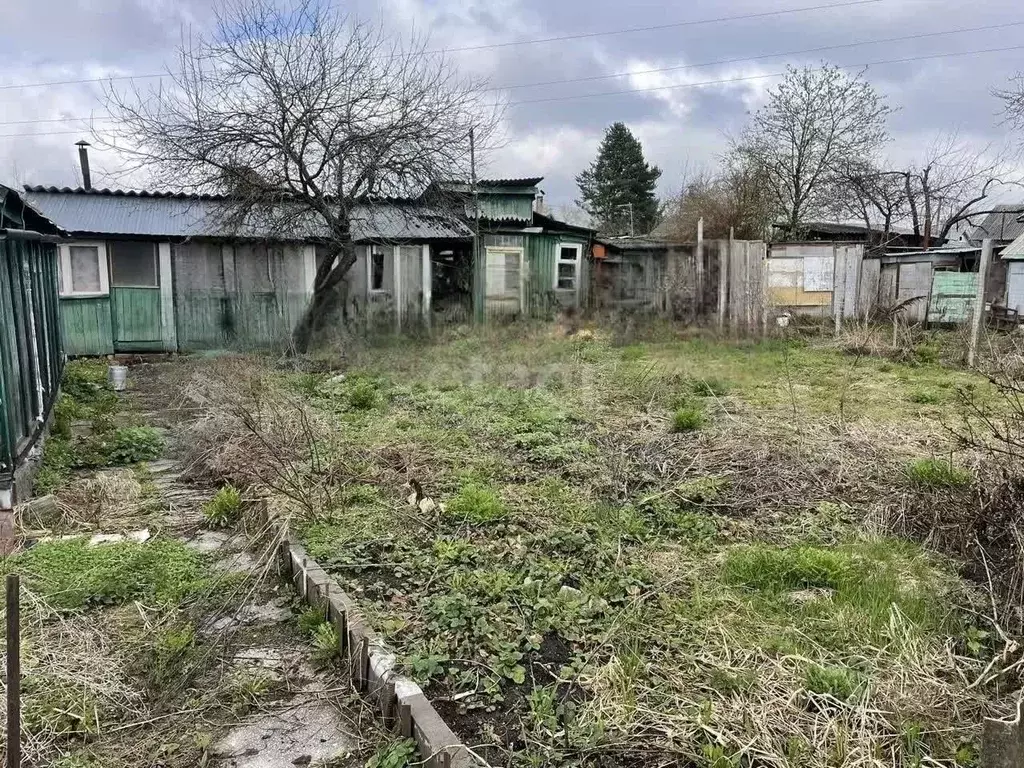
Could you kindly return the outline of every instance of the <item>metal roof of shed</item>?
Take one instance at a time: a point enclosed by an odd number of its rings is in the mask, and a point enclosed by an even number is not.
[[[1003,249],[1001,253],[1001,258],[1015,260],[1020,259],[1024,259],[1024,232]]]
[[[234,227],[227,224],[232,203],[229,197],[145,191],[95,190],[27,186],[23,198],[34,209],[68,232],[81,234],[154,238],[253,238],[287,240],[317,240],[328,236],[326,226],[307,213],[296,211],[287,232],[269,232],[255,222]],[[390,240],[453,239],[471,237],[471,229],[455,216],[438,209],[416,204],[387,202],[362,204],[355,207],[350,217],[353,239],[357,241]]]

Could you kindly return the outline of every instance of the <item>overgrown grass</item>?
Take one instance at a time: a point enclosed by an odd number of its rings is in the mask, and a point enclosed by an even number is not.
[[[242,501],[241,494],[234,486],[227,484],[219,489],[209,501],[203,505],[203,515],[208,524],[214,527],[228,527],[237,521],[240,512]]]
[[[401,665],[449,708],[446,714],[469,742],[486,744],[492,764],[594,766],[606,762],[740,766],[755,753],[778,765],[865,767],[860,755],[903,754],[905,719],[927,721],[926,755],[944,765],[972,735],[962,713],[980,713],[980,693],[948,681],[949,648],[959,648],[957,680],[978,676],[992,651],[975,624],[973,598],[950,567],[914,544],[859,531],[862,514],[919,489],[876,470],[895,461],[889,452],[904,434],[936,438],[935,410],[910,401],[915,390],[943,392],[978,378],[934,365],[861,358],[799,342],[728,343],[664,335],[620,348],[601,338],[579,343],[521,330],[471,333],[421,347],[405,343],[352,353],[353,376],[340,385],[317,385],[308,402],[329,424],[319,436],[325,455],[344,457],[346,470],[332,509],[295,523],[308,550],[352,592],[399,655]],[[720,398],[731,416],[699,439],[680,439],[665,431],[702,429],[707,410]],[[412,477],[439,506],[435,514],[411,510],[404,498]],[[377,382],[370,407],[355,407],[350,389],[360,380]],[[954,709],[919,703],[956,700]],[[677,426],[675,408],[687,410]]]
[[[177,540],[160,538],[146,543],[122,542],[91,546],[86,537],[42,542],[25,551],[6,558],[0,564],[1,573],[20,572],[28,587],[51,605],[66,609],[80,609],[90,605],[110,605],[138,599],[160,603],[176,603],[205,587],[207,573],[198,555]]]
[[[683,433],[697,431],[703,427],[706,421],[706,418],[703,411],[699,406],[693,405],[685,405],[676,409],[672,416],[671,426],[673,431]]]
[[[973,475],[968,470],[957,467],[949,460],[929,458],[917,460],[909,464],[906,469],[907,476],[912,483],[927,488],[962,488],[970,486],[973,482]]]

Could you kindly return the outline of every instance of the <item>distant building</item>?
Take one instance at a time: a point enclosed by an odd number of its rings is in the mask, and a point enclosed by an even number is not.
[[[1022,216],[1024,212],[1024,202],[1018,203],[997,205],[978,225],[968,232],[966,239],[972,245],[980,245],[984,239],[992,239],[995,247],[1009,244],[1024,233],[1024,220]]]
[[[778,222],[772,226],[777,233],[776,241],[815,242],[822,241],[852,243],[863,243],[871,247],[923,247],[923,235],[916,235],[910,231],[893,229],[886,234],[876,228],[869,228],[863,225],[834,222],[807,222],[801,226],[794,236],[788,224]],[[947,239],[931,236],[930,246],[937,246],[945,243]]]

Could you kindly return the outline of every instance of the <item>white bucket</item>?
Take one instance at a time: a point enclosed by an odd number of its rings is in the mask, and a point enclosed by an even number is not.
[[[126,387],[128,371],[127,367],[122,365],[110,365],[108,368],[108,382],[115,391],[123,391]]]

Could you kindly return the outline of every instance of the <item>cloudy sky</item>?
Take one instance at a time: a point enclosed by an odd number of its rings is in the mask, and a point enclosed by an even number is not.
[[[613,121],[625,121],[642,141],[648,158],[663,169],[662,194],[676,191],[687,174],[713,163],[731,135],[736,133],[787,64],[870,65],[865,76],[900,110],[891,121],[893,140],[888,152],[900,162],[911,160],[938,132],[954,130],[979,146],[1010,141],[991,92],[1024,68],[1024,10],[1017,0],[979,0],[968,7],[960,0],[694,0],[686,2],[599,0],[352,0],[343,6],[352,15],[380,22],[399,35],[427,35],[430,48],[463,49],[451,54],[461,71],[485,77],[507,100],[504,146],[486,159],[488,176],[542,175],[549,204],[569,204],[577,194],[573,177],[592,160],[604,128]],[[170,67],[184,28],[208,28],[211,0],[35,0],[4,5],[0,42],[5,61],[0,76],[0,182],[71,185],[79,183],[74,142],[88,134],[87,117],[98,132],[105,126],[102,83],[39,84],[60,81],[151,75]],[[93,152],[94,185],[124,186],[120,159],[111,152]]]

